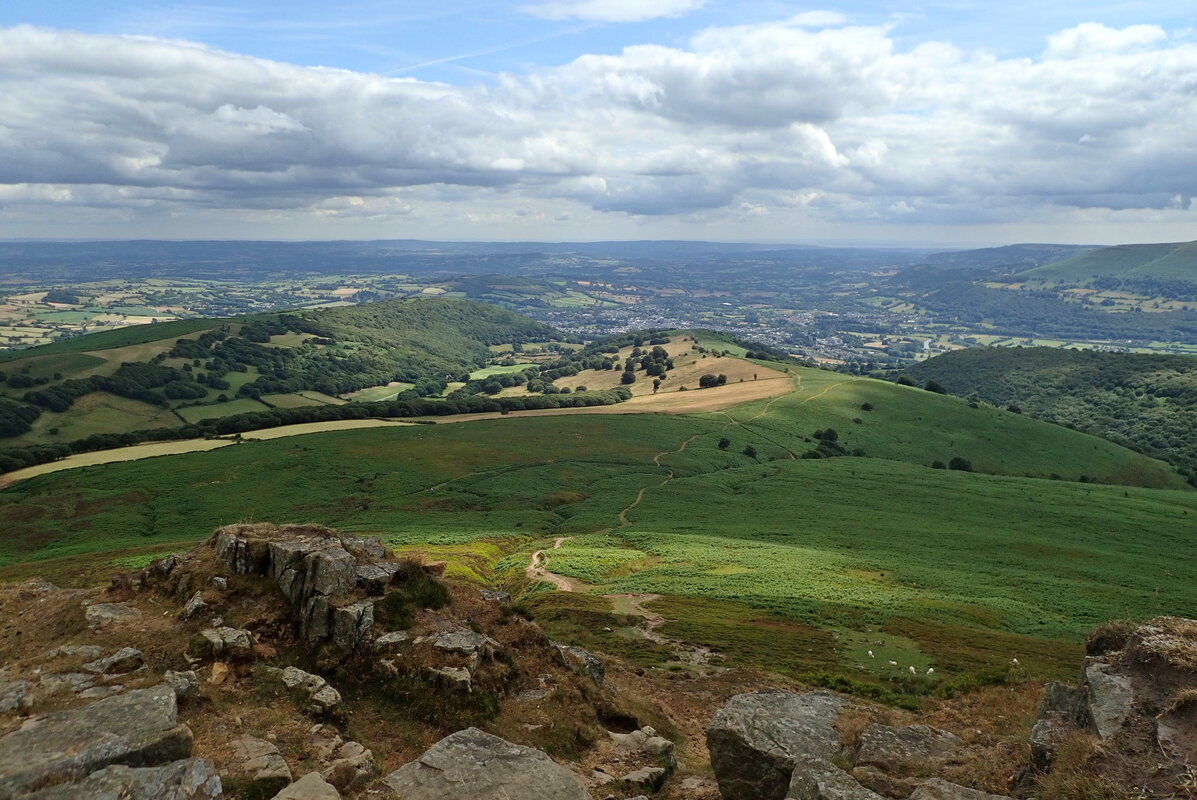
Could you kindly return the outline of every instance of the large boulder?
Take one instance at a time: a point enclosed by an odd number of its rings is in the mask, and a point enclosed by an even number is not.
[[[473,727],[444,737],[417,760],[398,769],[384,779],[384,783],[402,800],[507,800],[518,797],[535,797],[539,800],[589,800],[590,796],[572,772],[554,762],[543,751],[514,744]]]
[[[960,740],[954,734],[923,725],[911,725],[898,728],[879,724],[871,724],[862,731],[856,760],[857,764],[876,766],[887,772],[898,772],[907,767],[921,768],[936,765],[961,745]]]
[[[192,731],[178,723],[175,693],[169,686],[159,685],[100,700],[85,706],[29,719],[21,728],[0,738],[0,800],[6,800],[20,793],[48,783],[77,780],[109,765],[148,766],[187,758],[191,753]]]
[[[707,742],[713,768],[722,796],[728,800],[784,800],[799,756],[809,756],[826,760],[835,756],[840,749],[836,720],[844,701],[829,692],[818,691],[801,694],[779,690],[767,690],[735,696],[713,716],[707,730]]]
[[[93,773],[79,781],[55,786],[19,796],[19,800],[135,800],[221,800],[224,796],[221,780],[210,761],[203,759],[185,759],[158,767],[133,768],[121,765],[113,765]]]

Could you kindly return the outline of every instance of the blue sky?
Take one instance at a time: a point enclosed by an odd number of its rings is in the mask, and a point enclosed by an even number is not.
[[[678,44],[705,27],[762,23],[829,7],[860,25],[890,24],[899,46],[910,47],[927,40],[948,41],[963,47],[985,49],[1001,56],[1029,56],[1040,52],[1047,35],[1082,22],[1099,22],[1114,28],[1150,22],[1181,33],[1197,27],[1197,7],[1191,2],[1069,2],[1014,0],[999,3],[962,0],[923,3],[842,2],[829,6],[784,2],[708,2],[690,13],[639,21],[607,22],[588,19],[543,19],[519,9],[536,3],[414,0],[327,3],[310,0],[238,2],[156,3],[113,0],[102,2],[10,0],[0,6],[0,25],[29,24],[94,33],[143,35],[199,41],[221,49],[307,66],[325,66],[383,74],[399,74],[458,84],[484,80],[499,72],[523,72],[538,66],[560,65],[586,53],[617,53],[624,46],[643,43]]]
[[[122,236],[304,238],[408,237],[487,239],[712,238],[729,240],[990,243],[1022,240],[1123,241],[1197,239],[1190,194],[1197,184],[1197,12],[1191,2],[843,2],[832,5],[705,0],[587,0],[343,2],[9,2],[0,5],[0,236]]]

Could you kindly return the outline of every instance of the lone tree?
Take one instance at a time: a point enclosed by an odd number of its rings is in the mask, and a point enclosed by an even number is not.
[[[718,379],[714,374],[706,373],[701,376],[699,380],[700,388],[709,388],[718,385]]]
[[[742,452],[744,455],[754,459],[756,459],[758,454],[754,446],[749,444],[744,447]]]
[[[634,372],[629,369],[623,372],[620,380],[622,384],[626,385],[634,383],[636,379]]]
[[[924,386],[925,390],[940,394],[947,394],[947,390],[939,383],[933,380],[929,380]]]
[[[959,456],[954,456],[949,462],[948,467],[950,470],[954,470],[970,472],[974,470],[970,461]]]
[[[657,393],[659,389],[661,384],[661,380],[659,378],[655,378],[652,383],[653,389],[653,394]]]
[[[726,450],[731,446],[731,442],[728,438],[724,437],[718,441],[717,447],[721,450]]]

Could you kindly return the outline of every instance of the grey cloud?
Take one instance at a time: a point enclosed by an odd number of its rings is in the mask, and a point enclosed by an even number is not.
[[[336,216],[418,216],[425,204],[459,203],[466,213],[497,215],[524,198],[540,203],[579,203],[601,212],[658,216],[775,205],[830,220],[988,221],[1032,214],[1043,208],[1184,209],[1197,179],[1192,130],[1197,130],[1197,47],[1169,41],[1154,28],[1117,31],[1088,25],[1056,35],[1042,58],[1001,60],[934,43],[897,53],[886,30],[875,28],[810,29],[810,17],[781,23],[704,31],[686,47],[640,46],[522,75],[506,75],[494,86],[460,87],[270,62],[184,43],[17,28],[0,31],[0,205],[100,209],[289,209]]]

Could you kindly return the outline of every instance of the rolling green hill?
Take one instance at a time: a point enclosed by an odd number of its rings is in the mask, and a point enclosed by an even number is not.
[[[944,354],[912,367],[909,372],[924,380],[935,380],[953,394],[965,396],[975,395],[988,402],[1002,406],[1012,405],[1035,415],[1097,435],[1175,464],[1192,478],[1197,467],[1197,356],[1115,353],[1049,348],[975,348]]]
[[[1028,281],[1059,285],[1087,286],[1100,279],[1141,282],[1178,282],[1197,285],[1197,241],[1183,243],[1122,245],[1087,251],[1069,258],[1022,272],[1018,277]]]
[[[883,656],[935,667],[944,679],[1008,664],[1016,654],[1029,675],[1060,676],[1071,672],[1081,636],[1098,619],[1183,612],[1197,602],[1197,557],[1186,523],[1197,514],[1197,493],[941,471],[889,458],[791,459],[784,450],[810,446],[796,432],[862,396],[890,405],[867,413],[896,415],[905,395],[934,414],[959,401],[899,386],[872,395],[867,387],[829,383],[745,407],[697,416],[605,415],[495,419],[461,424],[347,431],[241,444],[212,451],[73,470],[18,482],[0,492],[2,578],[34,574],[76,583],[203,538],[217,525],[242,520],[313,521],[380,536],[397,548],[450,562],[451,575],[505,583],[547,614],[553,600],[523,581],[531,551],[548,548],[550,569],[596,586],[591,605],[610,592],[660,593],[671,634],[714,645],[736,662],[816,680],[850,681],[916,693],[930,691],[935,683],[910,684],[863,657],[871,642],[884,638]],[[586,646],[648,660],[653,655],[616,624],[586,632]]]

